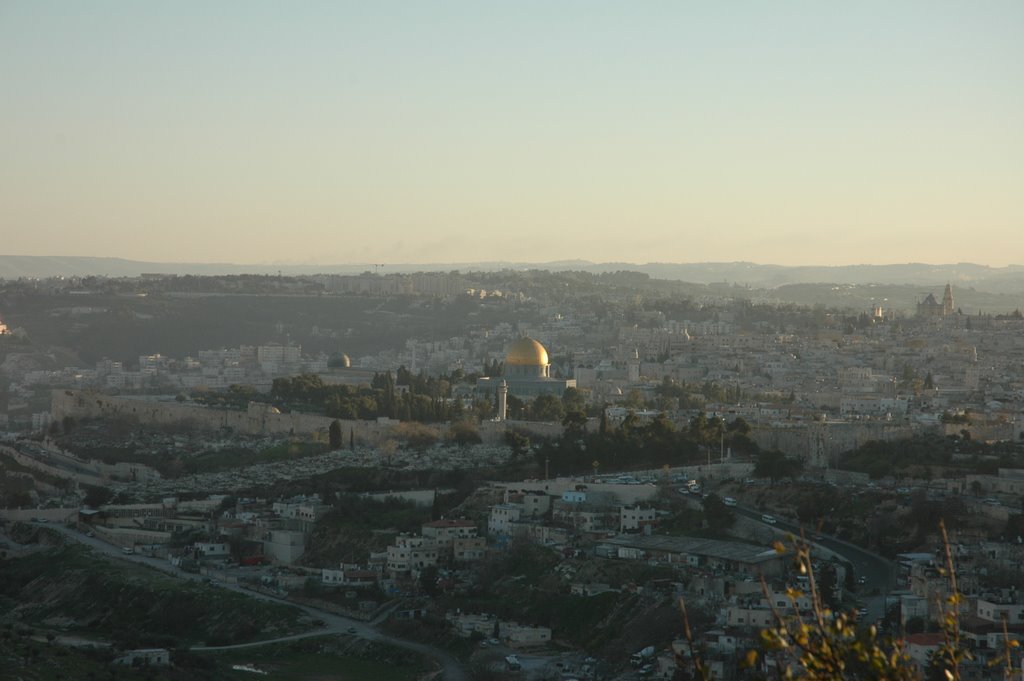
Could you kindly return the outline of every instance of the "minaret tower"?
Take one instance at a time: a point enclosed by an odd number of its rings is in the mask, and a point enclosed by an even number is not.
[[[948,316],[954,313],[954,303],[951,286],[948,282],[944,290],[942,316]]]
[[[507,406],[508,386],[505,380],[502,380],[498,386],[497,391],[497,412],[496,419],[499,421],[503,421],[507,419]]]

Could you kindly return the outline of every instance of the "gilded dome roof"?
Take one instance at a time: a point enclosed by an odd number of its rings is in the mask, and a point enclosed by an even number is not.
[[[549,364],[548,354],[542,344],[535,340],[527,337],[523,337],[513,342],[509,348],[505,361],[506,365],[517,366],[545,366]]]

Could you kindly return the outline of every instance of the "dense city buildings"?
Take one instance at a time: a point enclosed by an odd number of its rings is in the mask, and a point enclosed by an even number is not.
[[[695,654],[678,625],[677,603],[685,600],[706,664],[722,679],[741,679],[787,667],[787,658],[765,652],[753,671],[743,662],[778,618],[806,616],[821,604],[804,594],[812,572],[823,603],[906,642],[907,662],[927,670],[950,591],[943,555],[949,549],[959,581],[961,634],[975,659],[964,667],[975,679],[997,678],[999,641],[1024,637],[1020,550],[1024,527],[1024,318],[1014,309],[981,313],[952,292],[899,306],[872,301],[856,309],[772,302],[732,290],[694,298],[652,280],[506,273],[392,277],[373,274],[274,280],[274,292],[239,316],[230,310],[251,301],[245,286],[232,281],[189,282],[214,291],[177,307],[179,280],[155,275],[132,281],[93,281],[73,295],[60,282],[17,283],[0,301],[14,331],[1,337],[3,525],[14,533],[55,527],[125,561],[141,557],[187,580],[195,576],[424,640],[441,630],[472,664],[518,678],[551,678],[557,668],[578,678],[672,678]],[[118,659],[124,664],[177,665],[174,649],[134,646]]]

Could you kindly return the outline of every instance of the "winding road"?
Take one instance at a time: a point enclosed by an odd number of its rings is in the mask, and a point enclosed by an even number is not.
[[[218,582],[216,587],[231,590],[249,597],[287,605],[300,609],[315,619],[323,621],[324,625],[315,630],[271,639],[224,646],[192,646],[191,651],[217,651],[249,648],[321,636],[347,633],[375,642],[394,646],[432,657],[440,663],[444,681],[468,681],[469,677],[465,668],[453,655],[436,647],[392,636],[380,631],[377,626],[386,614],[369,623],[320,610],[310,606],[297,604],[275,596],[250,590],[233,584]],[[195,581],[205,581],[206,577],[177,570],[163,560],[139,554],[126,554],[119,548],[94,537],[88,537],[75,530],[55,524],[48,526],[67,538],[87,546],[98,552],[113,558],[148,566],[177,578]]]
[[[885,596],[895,586],[896,566],[887,559],[853,544],[828,535],[817,533],[807,533],[807,528],[777,516],[773,525],[761,520],[763,512],[752,507],[738,504],[732,510],[739,515],[773,529],[791,533],[798,537],[803,529],[809,542],[820,546],[841,556],[852,565],[855,577],[864,577],[866,590],[872,593],[877,589],[878,595],[862,597],[867,614],[867,621],[875,621],[885,616]]]

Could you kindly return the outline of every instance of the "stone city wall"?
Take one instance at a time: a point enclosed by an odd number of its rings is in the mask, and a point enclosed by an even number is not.
[[[516,420],[492,421],[483,421],[477,426],[484,444],[504,444],[505,435],[506,431],[512,431],[536,441],[538,439],[556,439],[561,437],[564,431],[563,425],[557,423],[520,421]]]
[[[749,435],[762,449],[779,450],[788,455],[802,459],[813,467],[834,467],[840,454],[854,449],[871,440],[888,441],[908,438],[922,431],[907,424],[878,421],[880,422],[855,422],[788,424],[778,424],[767,426],[755,426]]]
[[[334,418],[301,412],[282,413],[272,406],[260,403],[250,403],[246,411],[221,409],[174,401],[106,395],[98,392],[74,390],[53,390],[51,411],[56,422],[68,416],[76,418],[126,418],[150,425],[187,426],[210,430],[230,429],[235,432],[253,435],[301,435],[326,434]],[[485,421],[477,426],[484,445],[504,444],[506,430],[513,430],[529,437],[550,438],[561,436],[563,428],[560,424],[511,421]],[[358,444],[377,445],[389,439],[400,439],[399,421],[388,419],[372,420],[340,420],[344,445],[347,449],[350,433]],[[449,431],[449,424],[429,424],[443,439]]]
[[[1011,441],[1019,439],[1019,426],[1014,422],[1008,421],[1004,423],[943,424],[943,431],[945,435],[959,435],[965,430],[969,433],[972,439],[986,441]]]
[[[141,398],[111,396],[91,391],[55,390],[52,396],[52,413],[57,421],[69,416],[76,418],[126,418],[150,425],[187,426],[210,430],[228,429],[234,432],[252,435],[310,435],[327,432],[333,419],[323,416],[296,412],[282,413],[270,405],[251,402],[245,411],[212,408],[200,405]],[[359,444],[377,444],[394,436],[398,421],[382,419],[375,421],[340,420],[344,444],[347,448],[350,433]]]

